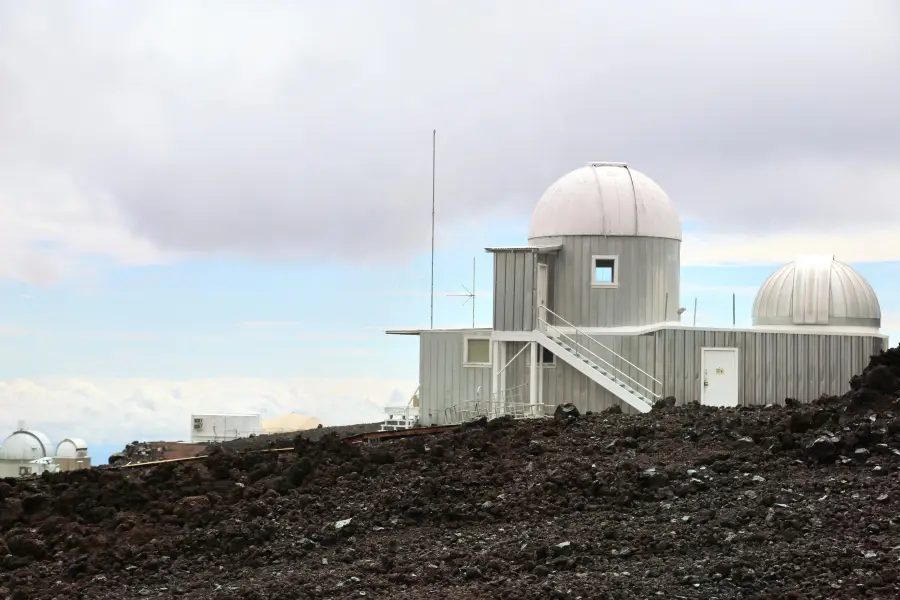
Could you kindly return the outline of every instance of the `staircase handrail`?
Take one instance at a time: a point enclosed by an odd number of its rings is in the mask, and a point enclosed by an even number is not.
[[[660,381],[657,380],[651,375],[639,367],[628,360],[589,335],[550,309],[545,306],[541,306],[542,309],[569,327],[575,330],[575,332],[590,338],[594,342],[615,356],[636,369],[638,371],[645,375],[656,384],[662,385]],[[552,325],[545,319],[541,319],[544,323],[553,327],[561,334],[563,333],[556,327]]]
[[[599,361],[607,365],[614,374],[613,378],[622,377],[629,380],[636,386],[644,390],[646,393],[655,398],[660,398],[659,394],[639,382],[625,373],[567,334],[563,332],[557,327],[547,322],[540,317],[539,320],[549,327],[557,331],[560,336],[570,341],[576,347],[580,347],[585,352],[589,354]]]

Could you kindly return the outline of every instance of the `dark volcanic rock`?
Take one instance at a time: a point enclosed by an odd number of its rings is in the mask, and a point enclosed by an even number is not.
[[[893,380],[900,377],[900,349],[877,355],[844,396],[755,408],[721,409],[664,402],[652,413],[633,415],[611,410],[580,415],[569,406],[559,407],[557,419],[476,421],[451,432],[372,446],[351,444],[334,432],[266,442],[262,448],[289,448],[287,452],[244,452],[226,445],[199,462],[49,475],[36,480],[0,482],[0,598],[109,600],[127,598],[239,599],[412,598],[692,598],[900,598],[896,546],[900,492],[900,417]]]

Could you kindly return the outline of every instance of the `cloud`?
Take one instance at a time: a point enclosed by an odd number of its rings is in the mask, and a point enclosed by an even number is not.
[[[190,438],[189,419],[191,413],[261,413],[264,418],[294,412],[317,417],[325,425],[345,424],[380,421],[384,417],[380,408],[399,396],[410,397],[417,385],[415,381],[362,378],[301,378],[286,380],[266,380],[246,378],[228,378],[174,381],[137,379],[100,379],[94,380],[52,378],[37,380],[0,380],[0,436],[14,429],[21,418],[28,426],[44,431],[56,442],[66,436],[83,437],[90,444],[116,444],[138,439],[180,440]]]
[[[900,332],[900,311],[887,311],[882,314],[882,330]]]
[[[294,327],[303,325],[303,323],[298,321],[246,321],[237,323],[237,326],[242,327],[261,327],[259,328],[267,327]]]
[[[696,294],[729,295],[735,294],[740,297],[755,297],[760,286],[744,285],[736,285],[732,286],[724,285],[682,284],[681,291],[684,293]]]
[[[36,332],[32,330],[20,327],[16,325],[10,324],[0,324],[0,336],[15,336],[30,335]]]
[[[737,265],[744,266],[781,265],[792,261],[802,253],[825,253],[834,255],[838,261],[853,263],[883,262],[900,261],[900,250],[896,244],[884,243],[896,236],[895,229],[874,225],[870,228],[843,233],[813,233],[805,232],[747,235],[712,235],[706,236],[686,235],[682,245],[681,262],[682,266],[722,266]]]
[[[365,293],[373,295],[381,295],[415,297],[429,297],[432,293],[428,290],[373,290]],[[435,291],[433,295],[437,298],[444,297],[455,297],[468,296],[471,294],[464,290],[462,291]],[[475,296],[478,298],[483,297],[493,297],[492,292],[481,292],[476,290]]]
[[[0,22],[0,275],[46,284],[80,272],[85,255],[131,264],[155,264],[195,254],[339,261],[368,264],[428,249],[431,217],[431,130],[437,128],[437,238],[491,219],[526,218],[542,191],[558,176],[590,160],[626,160],[658,181],[705,234],[790,236],[822,230],[831,236],[900,224],[900,205],[896,201],[900,102],[898,10],[893,0],[867,2],[864,9],[847,2],[669,3],[461,1],[448,5],[412,1],[323,3],[160,0],[152,3],[68,3],[64,8],[38,3],[2,3]],[[743,247],[759,260],[772,260],[768,253]]]

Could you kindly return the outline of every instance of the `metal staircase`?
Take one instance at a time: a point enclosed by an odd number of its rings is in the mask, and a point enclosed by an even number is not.
[[[649,412],[656,401],[661,398],[662,384],[652,376],[609,348],[544,306],[541,306],[538,319],[539,327],[536,333],[538,342],[568,364],[626,403],[642,413]],[[559,327],[549,322],[548,317],[559,323]],[[560,326],[572,332],[564,332]]]

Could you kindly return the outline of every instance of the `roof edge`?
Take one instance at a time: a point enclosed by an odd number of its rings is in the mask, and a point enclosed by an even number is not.
[[[515,246],[508,246],[486,247],[485,251],[489,253],[515,252],[546,253],[556,252],[562,249],[562,245],[537,245]]]
[[[422,333],[446,333],[483,332],[490,332],[494,329],[490,327],[471,327],[467,328],[433,328],[411,329],[403,329],[385,330],[385,334],[390,335],[418,335]]]

